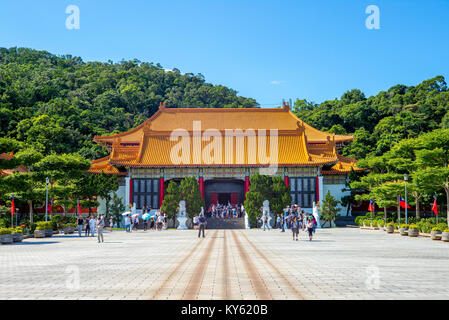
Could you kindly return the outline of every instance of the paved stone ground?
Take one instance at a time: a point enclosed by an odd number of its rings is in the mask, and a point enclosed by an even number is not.
[[[198,239],[196,231],[182,231],[170,230],[127,233],[123,231],[105,232],[105,242],[99,245],[95,239],[68,235],[42,239],[27,239],[21,244],[0,246],[0,299],[252,299],[449,299],[449,244],[424,238],[413,238],[390,235],[380,231],[349,229],[318,229],[313,241],[309,242],[304,231],[300,233],[300,241],[292,241],[290,232],[251,230],[207,230],[205,239]]]

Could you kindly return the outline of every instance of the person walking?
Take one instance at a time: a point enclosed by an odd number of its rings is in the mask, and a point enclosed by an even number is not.
[[[299,222],[297,217],[295,216],[291,224],[291,227],[293,238],[294,241],[296,237],[296,241],[298,241],[299,229]]]
[[[195,215],[193,218],[193,226],[194,230],[198,229],[198,218],[199,220],[198,216]]]
[[[96,236],[95,235],[96,224],[96,220],[93,215],[89,221],[90,232],[92,237]]]
[[[104,242],[103,229],[105,225],[104,219],[101,218],[103,217],[99,217],[97,220],[96,224],[98,240],[98,243],[103,242]]]
[[[143,220],[143,223],[144,231],[147,231],[148,225],[148,220]]]
[[[114,221],[113,217],[111,216],[109,220],[110,233],[111,232],[112,232]]]
[[[199,229],[198,237],[199,239],[202,231],[202,235],[204,239],[205,237],[205,230],[206,220],[204,216],[205,215],[200,215],[199,219],[198,217]]]
[[[266,214],[264,214],[262,218],[263,226],[263,230],[264,232],[266,228],[269,229],[268,223],[268,219]]]
[[[82,235],[83,226],[84,220],[83,218],[79,213],[77,221],[78,225],[78,229],[79,237],[83,236]]]
[[[313,228],[313,234],[315,234],[316,226],[317,226],[317,222],[314,216],[312,216]]]
[[[126,214],[125,219],[125,228],[126,232],[130,232],[131,230],[130,231],[131,222],[128,214],[127,216]]]
[[[309,217],[308,220],[307,224],[307,228],[309,236],[309,241],[312,241],[313,233],[313,222],[312,217]]]
[[[89,215],[86,219],[85,224],[85,235],[86,237],[90,235],[90,225],[89,220],[90,222],[90,217]]]

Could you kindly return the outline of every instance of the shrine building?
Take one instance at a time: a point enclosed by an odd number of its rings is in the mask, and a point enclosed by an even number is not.
[[[277,175],[283,177],[286,184],[290,189],[293,204],[297,204],[307,211],[311,211],[314,203],[321,201],[328,190],[338,200],[348,193],[342,191],[348,174],[352,169],[357,171],[356,160],[338,155],[338,151],[344,144],[353,141],[353,136],[329,134],[316,129],[303,122],[292,113],[288,104],[281,108],[166,108],[164,103],[154,115],[137,127],[126,132],[107,136],[95,136],[94,141],[106,147],[110,152],[109,156],[93,161],[89,172],[119,175],[119,188],[117,192],[126,206],[135,204],[138,211],[145,205],[158,210],[164,198],[164,194],[169,182],[173,180],[178,182],[185,177],[193,176],[198,179],[201,192],[207,206],[213,203],[230,203],[234,205],[243,202],[250,183],[249,178],[256,173]],[[98,211],[102,212],[102,204]]]

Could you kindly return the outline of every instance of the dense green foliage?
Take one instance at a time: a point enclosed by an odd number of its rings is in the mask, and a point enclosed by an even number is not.
[[[205,203],[203,197],[202,199],[199,183],[196,177],[190,176],[192,177],[186,177],[181,181],[179,189],[182,196],[182,200],[184,200],[186,204],[186,208],[187,216],[192,219],[195,215],[199,215],[201,212],[201,208],[205,208]]]
[[[179,207],[179,203],[182,199],[182,197],[178,184],[174,181],[173,180],[169,182],[169,183],[164,196],[163,202],[161,206],[161,211],[166,215],[168,219],[173,219],[176,215]]]
[[[254,107],[258,105],[254,99],[237,96],[237,92],[224,86],[207,83],[201,74],[182,74],[177,68],[170,71],[165,70],[158,64],[147,63],[134,60],[117,63],[83,62],[81,58],[69,56],[57,56],[47,52],[21,48],[0,48],[0,137],[11,137],[31,145],[43,154],[78,152],[86,158],[92,159],[107,155],[106,150],[92,142],[93,136],[126,131],[140,124],[157,111],[160,102],[166,101],[166,107]]]
[[[270,210],[274,215],[283,213],[283,209],[290,205],[292,200],[289,189],[286,187],[285,183],[281,177],[273,177],[266,175],[255,174],[250,177],[250,185],[249,190],[246,194],[246,199],[244,202],[244,206],[251,226],[253,227],[257,225],[257,220],[262,214],[263,201],[269,200]]]
[[[318,129],[338,134],[354,134],[356,141],[342,149],[342,154],[360,159],[364,158],[368,155],[380,155],[389,150],[393,144],[405,138],[413,138],[424,132],[428,132],[440,128],[449,128],[449,92],[445,80],[441,75],[427,80],[416,86],[397,85],[368,98],[360,90],[356,89],[345,92],[340,99],[326,101],[319,104],[312,103],[305,100],[298,100],[294,103],[293,110],[298,117]]]

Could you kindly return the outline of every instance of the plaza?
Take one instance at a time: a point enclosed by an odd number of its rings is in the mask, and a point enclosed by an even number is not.
[[[129,233],[122,231],[105,232],[105,242],[98,244],[96,238],[73,235],[57,235],[43,239],[29,238],[18,244],[0,246],[0,299],[52,299],[73,300],[83,299],[144,300],[149,299],[164,300],[193,299],[208,300],[225,299],[236,300],[261,299],[449,299],[449,251],[446,243],[425,238],[411,238],[383,232],[353,228],[317,229],[314,240],[309,243],[305,232],[300,232],[300,241],[292,241],[290,230],[282,234],[279,230],[263,231],[258,229],[244,230],[206,230],[206,238],[198,238],[195,230],[140,231]]]

